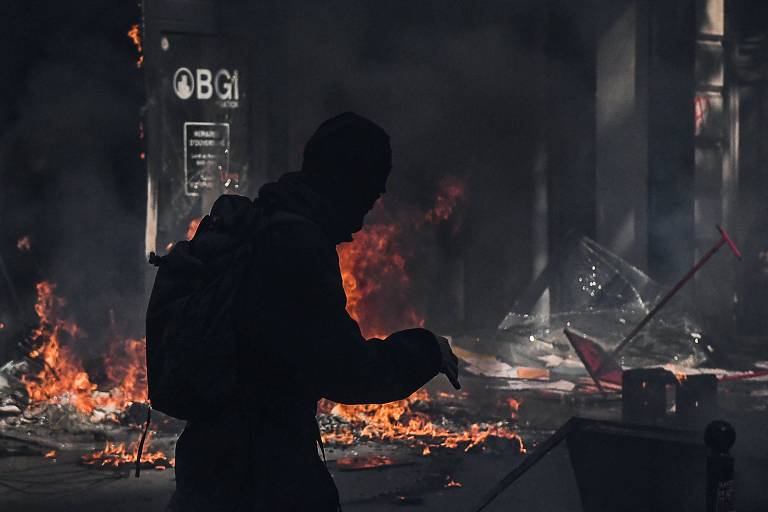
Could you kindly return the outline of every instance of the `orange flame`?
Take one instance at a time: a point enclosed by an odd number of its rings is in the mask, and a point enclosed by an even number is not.
[[[86,465],[105,467],[117,467],[124,464],[132,464],[136,462],[138,450],[138,441],[134,441],[127,448],[124,442],[116,443],[107,441],[103,449],[86,454],[81,457],[81,462]],[[145,446],[141,458],[141,464],[151,465],[158,470],[165,470],[167,467],[175,467],[175,458],[169,459],[163,451],[159,450],[153,452],[147,451],[153,436],[150,431],[145,442]]]
[[[460,447],[466,452],[482,445],[491,437],[515,440],[519,443],[521,453],[525,452],[523,441],[517,433],[504,426],[494,425],[484,428],[477,424],[472,424],[469,429],[456,432],[444,427],[435,425],[426,414],[412,411],[411,404],[418,400],[426,401],[430,399],[426,390],[422,389],[413,394],[408,399],[381,405],[357,405],[353,406],[338,404],[333,407],[332,414],[345,419],[352,424],[364,425],[360,435],[371,439],[408,441],[418,446],[423,446],[422,454],[426,456],[431,453],[430,447],[441,447],[453,449]],[[350,444],[356,440],[354,436],[347,428],[342,430],[323,434],[323,441],[338,444]]]
[[[137,62],[137,68],[142,68],[144,58],[143,54],[143,50],[141,42],[141,32],[139,24],[133,24],[127,34],[127,35],[131,40],[136,47],[137,51],[139,55]]]
[[[407,228],[419,230],[447,221],[455,214],[458,204],[464,196],[464,187],[456,178],[448,178],[442,182],[433,206],[429,211],[406,222],[382,222],[369,224],[354,236],[354,243],[339,245],[338,251],[344,289],[347,297],[347,309],[351,317],[358,321],[365,336],[384,337],[396,327],[424,326],[424,318],[409,304],[408,297],[411,280],[406,267],[406,256],[402,241],[407,234]],[[482,427],[475,423],[467,430],[456,432],[433,424],[425,414],[412,411],[411,404],[418,400],[429,401],[429,395],[423,388],[405,400],[382,405],[335,405],[327,401],[321,401],[319,409],[343,418],[362,427],[361,436],[378,439],[411,441],[423,447],[422,453],[425,457],[431,453],[430,447],[456,448],[462,445],[466,452],[483,444],[491,436],[519,441],[521,451],[525,450],[522,440],[516,433],[503,426]],[[352,444],[356,439],[350,428],[342,428],[336,431],[323,434],[323,441],[341,444]],[[407,325],[395,326],[386,313],[394,308],[397,313],[391,316]],[[382,207],[380,202],[373,213],[378,214]],[[393,294],[399,301],[391,300]]]
[[[399,291],[401,295],[406,295],[411,281],[405,269],[405,260],[399,246],[398,236],[401,230],[394,224],[371,224],[357,234],[353,243],[339,245],[338,250],[343,285],[347,298],[347,311],[360,325],[366,337],[386,337],[387,333],[395,327],[383,313],[380,303],[387,299],[380,295],[385,284],[389,291]],[[404,301],[386,306],[398,310],[392,315],[405,323],[404,327],[423,326],[424,320]]]
[[[424,325],[424,318],[411,306],[409,298],[411,281],[406,264],[407,254],[404,241],[411,235],[429,227],[449,220],[455,213],[460,200],[464,197],[464,186],[455,178],[446,178],[441,184],[432,208],[427,212],[399,222],[382,222],[367,224],[364,229],[354,235],[354,242],[338,245],[339,261],[349,314],[359,323],[365,337],[384,337],[394,329]],[[383,213],[383,202],[378,202],[372,213],[373,218]]]
[[[191,240],[194,236],[202,220],[202,217],[198,217],[192,219],[189,223],[187,229],[186,236],[186,240]]]
[[[66,304],[64,300],[54,295],[55,285],[46,281],[37,284],[37,301],[34,309],[40,322],[31,334],[34,347],[28,355],[41,363],[42,369],[35,374],[21,376],[32,403],[69,404],[82,414],[91,415],[98,409],[103,410],[103,417],[112,417],[134,402],[145,402],[147,398],[143,340],[127,339],[113,345],[106,359],[107,373],[111,387],[109,392],[98,391],[98,386],[92,382],[80,361],[62,341],[68,338],[76,338],[82,334],[76,323],[62,319],[62,309]]]

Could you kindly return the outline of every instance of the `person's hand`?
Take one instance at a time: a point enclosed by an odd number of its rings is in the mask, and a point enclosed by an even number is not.
[[[458,358],[453,352],[447,338],[441,336],[435,335],[441,354],[441,367],[440,371],[445,374],[455,389],[461,389],[461,385],[458,376]]]

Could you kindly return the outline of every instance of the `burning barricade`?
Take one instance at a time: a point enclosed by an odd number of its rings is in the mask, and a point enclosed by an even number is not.
[[[25,431],[38,439],[51,439],[46,451],[78,448],[87,451],[80,462],[91,467],[115,468],[136,463],[139,435],[148,409],[144,339],[114,337],[102,361],[102,369],[96,377],[88,371],[73,348],[73,342],[85,335],[77,323],[68,318],[65,300],[56,294],[56,285],[44,280],[37,284],[36,314],[38,321],[22,345],[27,355],[23,360],[10,363],[3,368],[0,386],[0,431]],[[339,256],[349,313],[362,325],[367,336],[382,335],[401,325],[423,325],[424,321],[409,299],[410,278],[403,238],[449,219],[464,193],[457,180],[448,180],[443,185],[432,209],[415,215],[407,222],[375,221],[355,236],[355,243],[339,246]],[[324,441],[333,446],[349,446],[361,441],[404,445],[425,456],[442,449],[469,451],[486,447],[490,439],[505,443],[517,451],[523,451],[523,442],[514,429],[514,420],[506,408],[496,417],[492,414],[480,421],[464,417],[451,417],[440,409],[444,396],[431,397],[426,390],[421,390],[406,400],[382,405],[348,406],[321,401],[318,415]],[[140,462],[142,466],[162,469],[173,466],[172,448],[183,423],[157,414],[153,419]],[[384,312],[380,306],[384,301],[390,305]],[[194,234],[194,222],[187,237]]]

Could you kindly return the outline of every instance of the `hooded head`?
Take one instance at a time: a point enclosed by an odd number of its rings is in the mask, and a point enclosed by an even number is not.
[[[321,192],[331,200],[346,223],[351,234],[362,229],[363,218],[372,208],[377,199],[386,191],[386,182],[391,169],[392,155],[389,136],[383,129],[370,120],[351,112],[345,112],[327,120],[320,125],[305,145],[303,157],[302,172],[312,176],[312,181],[320,186]]]

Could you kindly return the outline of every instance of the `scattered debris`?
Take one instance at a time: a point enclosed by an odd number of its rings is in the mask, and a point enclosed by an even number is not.
[[[487,377],[509,379],[523,379],[546,380],[550,378],[550,373],[547,369],[541,368],[520,366],[514,367],[500,360],[496,356],[477,353],[457,346],[453,347],[454,352],[463,362],[467,363],[466,371],[476,375]]]
[[[87,454],[81,457],[81,464],[88,466],[105,467],[117,468],[124,465],[135,465],[137,459],[138,447],[138,439],[126,446],[125,442],[118,443],[107,441],[102,450],[98,450]],[[175,467],[175,459],[167,456],[163,450],[151,451],[148,449],[154,434],[150,432],[146,439],[144,449],[141,456],[141,467],[162,470]]]

